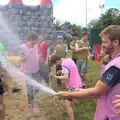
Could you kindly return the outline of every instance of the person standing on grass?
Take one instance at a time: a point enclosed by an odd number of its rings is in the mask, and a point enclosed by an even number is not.
[[[83,84],[83,88],[86,88],[87,87],[85,83],[86,79],[86,77],[85,76],[88,70],[88,58],[89,48],[88,35],[84,33],[83,32],[82,39],[83,40],[77,40],[75,44],[75,49],[77,61],[77,64],[78,70],[81,76]]]
[[[1,75],[0,80],[0,120],[5,120],[5,107],[3,99],[4,91],[5,93],[4,88],[5,83],[3,86],[3,84],[4,80],[5,81],[3,76],[1,74],[0,77]],[[7,84],[6,83],[6,85],[7,85]]]
[[[3,99],[4,94],[7,90],[8,93],[8,86],[7,82],[2,74],[0,72],[0,120],[5,120],[5,107]],[[1,68],[1,67],[0,66],[0,68]]]
[[[101,76],[95,86],[96,87],[85,89],[81,89],[78,91],[70,93],[66,92],[59,92],[55,95],[57,95],[64,98],[65,99],[88,99],[92,98],[93,99],[98,98],[98,101],[94,118],[94,120],[120,120],[120,115],[117,115],[117,109],[114,109],[114,103],[111,103],[117,99],[115,96],[116,95],[120,95],[120,26],[115,25],[111,25],[106,28],[101,32],[102,43],[101,47],[102,46],[105,53],[110,54],[110,55],[112,58],[112,60],[107,64],[102,72]],[[117,103],[116,101],[115,103]]]
[[[22,57],[21,62],[21,71],[26,74],[30,76],[31,77],[32,77],[39,82],[40,82],[39,69],[39,65],[40,57],[38,48],[37,44],[36,44],[38,40],[38,35],[37,37],[36,33],[32,32],[30,32],[28,36],[27,43],[24,44],[20,46],[20,56]],[[38,107],[36,95],[38,91],[31,85],[30,86],[29,81],[26,81],[27,92],[28,98],[29,107],[30,113],[29,111],[31,117],[34,111],[36,114],[38,110]]]
[[[82,87],[82,83],[80,78],[79,73],[77,69],[77,67],[73,60],[69,58],[67,59],[63,59],[63,60],[58,56],[53,55],[51,58],[51,64],[54,65],[61,65],[62,69],[61,71],[62,75],[60,76],[53,76],[58,79],[66,81],[65,82],[65,86],[67,91],[71,92],[75,91],[75,90],[80,88]],[[73,100],[69,99],[66,99],[65,102],[65,106],[68,114],[69,120],[74,120],[74,113]]]
[[[72,59],[75,63],[76,65],[77,63],[76,55],[75,48],[75,44],[77,40],[77,35],[78,34],[74,33],[72,35],[72,41],[70,43],[70,48],[72,52]]]
[[[38,36],[39,43],[37,44],[41,54],[42,61],[45,62],[46,62],[47,58],[47,53],[49,45],[43,38],[42,36]]]
[[[6,82],[4,75],[3,77],[2,73],[0,73],[0,120],[5,120],[5,105],[4,104],[3,97],[6,91],[7,93],[8,91],[8,87],[7,80]],[[7,65],[6,67],[7,63],[7,58],[6,54],[5,49],[2,43],[0,43],[0,65],[1,63],[0,69],[2,72],[2,68],[5,69],[6,69]]]
[[[58,36],[57,39],[57,45],[55,47],[54,53],[55,55],[60,57],[61,58],[66,58],[68,50],[67,45],[63,43],[63,39],[62,36]],[[61,65],[56,65],[56,75],[60,76],[61,74],[59,71],[63,70],[62,69]],[[59,79],[57,79],[57,84],[58,86],[61,85],[61,80]]]

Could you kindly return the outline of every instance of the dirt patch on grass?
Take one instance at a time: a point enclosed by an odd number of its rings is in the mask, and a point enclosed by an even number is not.
[[[23,90],[14,93],[12,92],[13,88],[22,88],[21,86],[17,84],[17,82],[12,79],[8,74],[4,72],[7,82],[8,80],[9,90],[9,94],[4,96],[4,98],[6,109],[6,120],[29,120],[29,118],[28,117],[28,108],[27,97],[25,89],[21,89]],[[31,120],[63,120],[61,119],[62,113],[58,108],[60,108],[60,106],[57,101],[58,100],[55,100],[53,96],[49,97],[41,94],[40,93],[38,97],[39,109],[40,107],[39,112],[39,117],[34,117],[30,119]],[[23,88],[24,88],[24,82],[23,84]]]

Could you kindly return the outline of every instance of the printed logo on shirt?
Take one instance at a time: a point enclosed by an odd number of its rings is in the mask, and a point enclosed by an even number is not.
[[[110,81],[111,79],[112,81],[113,75],[109,73],[108,73],[106,77],[106,79]]]

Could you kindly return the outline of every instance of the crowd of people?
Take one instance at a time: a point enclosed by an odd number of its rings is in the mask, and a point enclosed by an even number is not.
[[[89,42],[87,33],[83,33],[81,40],[77,40],[77,34],[73,33],[72,36],[72,40],[69,44],[69,47],[63,42],[64,40],[62,36],[57,36],[57,43],[52,52],[50,49],[50,45],[44,40],[42,36],[38,36],[35,32],[30,32],[27,39],[27,42],[21,45],[18,50],[18,54],[20,57],[20,67],[21,71],[29,76],[33,77],[36,81],[40,83],[41,81],[40,76],[41,78],[41,65],[47,65],[51,67],[54,65],[56,66],[56,72],[52,73],[52,77],[54,77],[57,81],[57,86],[60,87],[63,79],[65,86],[65,90],[55,93],[60,99],[64,100],[64,105],[68,114],[69,120],[75,120],[74,113],[74,104],[73,106],[74,99],[93,99],[98,98],[98,101],[95,115],[94,120],[120,120],[120,109],[119,111],[120,103],[120,94],[119,90],[120,84],[120,67],[119,63],[120,57],[120,26],[113,25],[106,28],[102,31],[100,35],[102,40],[101,51],[100,55],[97,57],[101,56],[103,57],[102,68],[102,72],[97,83],[96,83],[95,87],[89,88],[88,89],[86,75],[88,71],[88,64],[90,57]],[[39,107],[37,101],[37,95],[39,91],[31,85],[26,83],[29,107],[29,117],[32,117],[33,113],[39,114]],[[7,83],[2,74],[1,73],[0,82],[0,120],[5,120],[5,109],[3,99],[4,94],[8,89]],[[68,52],[72,50],[72,58],[68,57]],[[48,80],[49,76],[46,81],[46,85],[50,86],[50,80]],[[5,55],[1,50],[0,52],[0,58]]]

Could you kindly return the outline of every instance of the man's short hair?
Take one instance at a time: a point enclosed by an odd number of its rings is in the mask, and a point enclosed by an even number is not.
[[[113,41],[115,40],[119,40],[120,42],[120,26],[116,25],[111,25],[107,27],[100,33],[100,36],[104,35],[108,35],[108,38]]]
[[[27,40],[29,41],[30,40],[37,41],[38,39],[38,37],[36,33],[34,32],[30,32],[29,34],[28,32]]]
[[[55,64],[58,60],[61,60],[61,57],[54,55],[52,55],[51,58],[51,64]]]

